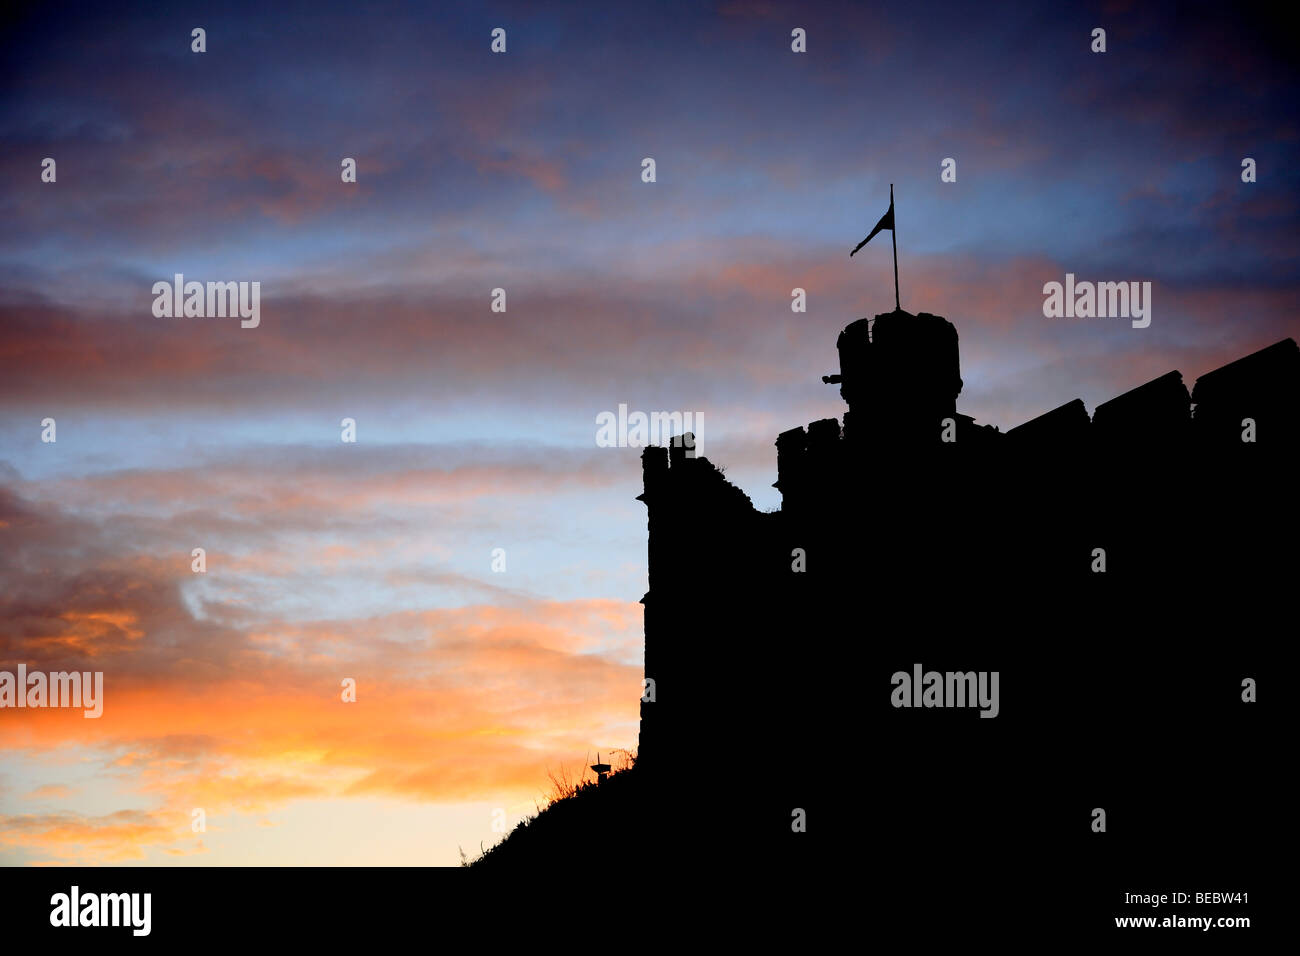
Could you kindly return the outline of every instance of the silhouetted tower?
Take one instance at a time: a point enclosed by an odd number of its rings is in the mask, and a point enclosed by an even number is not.
[[[840,385],[841,396],[850,409],[844,416],[844,438],[850,442],[913,443],[939,441],[942,418],[956,418],[956,399],[962,388],[957,334],[954,326],[943,317],[923,312],[916,315],[899,310],[848,324],[837,340],[841,371],[838,375],[824,376],[822,381]]]

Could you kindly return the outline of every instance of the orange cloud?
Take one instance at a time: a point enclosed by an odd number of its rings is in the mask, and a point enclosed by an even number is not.
[[[90,818],[69,813],[6,817],[3,843],[41,854],[44,862],[140,860],[149,847],[175,852],[199,852],[175,848],[193,806],[212,814],[255,814],[300,800],[382,794],[420,801],[524,800],[539,793],[548,769],[589,750],[634,745],[639,693],[640,604],[607,600],[537,601],[401,612],[371,618],[304,622],[260,620],[246,629],[223,627],[190,616],[173,583],[178,570],[154,559],[97,552],[86,528],[56,515],[39,520],[11,504],[14,528],[48,543],[66,538],[87,548],[85,568],[70,559],[44,590],[24,586],[21,604],[3,599],[14,628],[0,635],[0,658],[43,670],[86,665],[105,672],[103,717],[88,720],[78,711],[59,709],[6,710],[0,717],[0,749],[34,762],[76,753],[100,763],[102,776],[157,807]],[[28,799],[70,798],[66,787],[33,787]],[[343,678],[356,680],[356,703],[341,700]],[[0,578],[14,584],[14,568],[0,564]]]
[[[50,859],[40,861],[37,865],[59,865],[73,862],[92,865],[111,864],[144,859],[144,847],[174,842],[178,837],[180,820],[172,821],[162,814],[132,810],[124,810],[97,817],[68,813],[0,816],[0,845],[40,851],[51,855]]]

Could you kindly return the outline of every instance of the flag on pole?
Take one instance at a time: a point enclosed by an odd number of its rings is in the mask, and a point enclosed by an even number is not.
[[[850,252],[850,258],[864,246],[877,234],[881,231],[886,229],[894,231],[894,208],[891,187],[891,200],[889,209],[881,218],[869,235]]]

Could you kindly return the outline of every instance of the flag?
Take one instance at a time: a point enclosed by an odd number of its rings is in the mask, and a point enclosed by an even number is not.
[[[879,221],[869,235],[850,252],[850,258],[865,245],[878,233],[883,229],[894,230],[894,209],[891,188],[891,203],[888,211]]]

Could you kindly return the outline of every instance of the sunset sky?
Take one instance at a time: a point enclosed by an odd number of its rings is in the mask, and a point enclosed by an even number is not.
[[[0,710],[0,864],[453,864],[495,841],[493,810],[512,824],[542,801],[548,774],[636,744],[647,548],[637,449],[596,447],[596,415],[619,408],[703,413],[702,450],[763,509],[773,507],[777,432],[845,410],[821,375],[836,371],[835,336],[850,321],[894,306],[888,236],[847,258],[895,195],[902,307],[946,315],[961,335],[962,412],[1004,430],[1076,397],[1095,405],[1173,368],[1186,379],[1295,334],[1300,89],[1287,35],[1261,15],[1133,3],[1019,5],[1015,15],[965,3],[298,4],[42,6],[0,26],[0,669],[104,671],[103,718],[66,710]],[[195,281],[260,281],[261,326],[244,330],[237,318],[155,318],[151,286],[178,272]],[[1152,321],[1044,318],[1042,286],[1070,272],[1083,280],[1152,282]],[[357,159],[358,183],[340,182],[342,158]],[[807,314],[790,311],[792,288],[807,289]],[[1090,52],[1092,28],[1107,29],[1107,53]],[[493,27],[507,30],[507,53],[489,51]],[[792,28],[807,30],[807,54],[790,51]],[[1242,158],[1257,160],[1258,183],[1241,182]],[[340,420],[357,420],[357,443],[340,441]],[[341,702],[340,681],[357,680],[357,703]],[[191,53],[192,28],[206,29],[207,52]],[[207,573],[190,571],[194,547],[207,550]],[[191,809],[205,808],[207,832],[191,832]],[[57,443],[41,442],[42,419],[56,419]],[[44,157],[57,160],[57,182],[40,181]],[[655,158],[657,182],[641,182],[642,158]],[[507,290],[507,313],[489,309],[495,287]],[[946,157],[956,159],[957,182],[939,181]],[[720,634],[739,647],[765,635]]]

